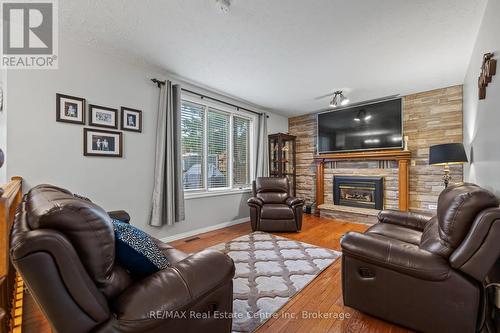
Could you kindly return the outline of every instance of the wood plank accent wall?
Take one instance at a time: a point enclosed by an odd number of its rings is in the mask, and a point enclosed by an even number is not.
[[[409,149],[412,155],[409,170],[410,187],[409,196],[409,210],[424,213],[434,213],[434,209],[429,208],[429,205],[435,205],[439,194],[443,188],[442,181],[443,170],[441,166],[428,166],[428,151],[430,145],[442,143],[462,142],[462,86],[460,85],[416,94],[403,97],[404,119],[404,135],[409,136]],[[314,159],[316,151],[316,114],[309,114],[301,116],[289,118],[289,133],[297,137],[297,196],[305,199],[310,202],[316,201],[316,168],[322,168],[314,163]],[[451,166],[452,182],[459,182],[463,180],[463,169],[461,165]],[[360,170],[352,168],[353,172],[360,174]]]
[[[412,160],[415,165],[410,165],[410,209],[419,212],[435,212],[428,206],[437,204],[437,198],[443,189],[442,180],[443,166],[432,166],[428,165],[429,152],[428,147],[435,144],[463,142],[463,87],[460,85],[407,96],[403,99],[404,115],[404,132],[409,138],[409,149],[412,153]],[[463,182],[463,165],[450,166],[451,182]]]

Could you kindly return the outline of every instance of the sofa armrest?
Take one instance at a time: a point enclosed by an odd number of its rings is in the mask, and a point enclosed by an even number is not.
[[[304,204],[304,200],[298,198],[292,197],[290,197],[286,200],[286,204],[291,207],[300,206]]]
[[[152,314],[157,312],[184,310],[205,295],[226,284],[231,283],[235,270],[234,264],[231,258],[220,252],[213,250],[206,250],[193,254],[174,264],[137,282],[126,290],[115,300],[113,308],[120,321],[143,321],[148,320],[155,321]]]
[[[109,216],[113,219],[114,219],[127,223],[131,222],[130,221],[130,216],[126,211],[122,210],[116,210],[118,211],[113,211],[107,212]]]
[[[342,238],[341,244],[343,255],[349,256],[408,275],[425,280],[440,281],[445,279],[449,276],[450,270],[449,263],[442,257],[421,249],[416,245],[406,243],[375,235],[363,234],[355,232],[349,232]]]
[[[255,197],[251,197],[247,200],[247,204],[250,206],[256,206],[261,207],[265,204],[264,203],[260,198]]]
[[[432,217],[410,212],[406,212],[391,210],[383,210],[378,214],[378,218],[379,222],[393,224],[415,229],[422,231],[427,223]]]
[[[180,274],[189,287],[191,296],[195,299],[201,297],[206,293],[215,289],[221,285],[230,282],[234,276],[235,272],[235,266],[233,260],[228,256],[218,251],[209,249],[191,255],[184,259],[178,262],[173,266]]]

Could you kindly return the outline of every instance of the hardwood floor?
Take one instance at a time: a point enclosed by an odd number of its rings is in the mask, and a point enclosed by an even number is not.
[[[329,267],[299,293],[278,312],[278,316],[269,320],[255,332],[257,333],[284,332],[288,333],[297,332],[319,333],[328,332],[380,332],[401,333],[410,331],[364,314],[351,308],[343,306],[341,284],[341,258]],[[364,225],[332,220],[306,215],[304,220],[302,233],[275,233],[278,235],[323,247],[340,250],[340,238],[348,231],[363,231],[368,227]],[[185,252],[195,252],[251,232],[249,223],[246,223],[198,235],[198,239],[189,238],[172,242],[171,245]],[[27,295],[25,303],[25,317],[23,321],[23,331],[27,333],[36,332],[42,333],[50,332],[49,326],[31,297]],[[302,315],[304,310],[312,314],[328,313],[329,318],[308,318]]]

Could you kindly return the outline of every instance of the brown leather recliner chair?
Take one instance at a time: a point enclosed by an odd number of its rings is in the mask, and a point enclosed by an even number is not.
[[[423,332],[475,332],[482,324],[484,317],[485,299],[484,282],[500,255],[500,217],[499,200],[491,193],[474,184],[459,184],[448,187],[439,195],[436,217],[428,218],[417,214],[391,211],[382,211],[379,215],[379,223],[369,228],[364,234],[352,232],[346,234],[341,242],[343,252],[342,265],[342,281],[344,304],[380,318]]]
[[[233,262],[229,257],[217,251],[207,250],[189,255],[175,249],[159,240],[155,240],[169,260],[169,267],[140,280],[133,280],[129,273],[115,261],[115,240],[110,216],[102,208],[84,199],[75,198],[69,191],[49,185],[39,185],[26,194],[17,212],[11,236],[11,260],[49,321],[54,331],[62,333],[99,332],[231,332]],[[109,213],[113,217],[128,223],[129,215],[122,211]],[[193,318],[192,313],[211,317],[200,319]],[[216,310],[230,315],[214,316]]]
[[[303,205],[305,201],[291,196],[289,183],[286,178],[268,177],[258,177],[252,184],[253,197],[248,199],[248,204],[250,208],[250,213],[252,230],[275,232],[293,232],[300,231],[302,226]]]

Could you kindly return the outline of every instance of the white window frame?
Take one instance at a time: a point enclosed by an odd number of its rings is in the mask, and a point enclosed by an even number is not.
[[[205,163],[204,162],[203,189],[184,189],[184,195],[185,199],[191,199],[203,197],[208,197],[250,192],[251,190],[251,184],[254,179],[255,163],[255,127],[258,122],[258,116],[232,108],[224,104],[216,102],[196,96],[186,94],[182,94],[181,101],[185,101],[204,106],[205,115],[204,118],[204,126],[203,151]],[[211,189],[208,187],[208,113],[210,108],[215,109],[220,112],[225,113],[230,115],[229,119],[229,129],[228,162],[227,160],[229,185],[228,187]],[[248,149],[250,166],[249,169],[249,183],[247,187],[240,188],[233,185],[233,119],[235,115],[250,121],[249,132],[249,145]]]

